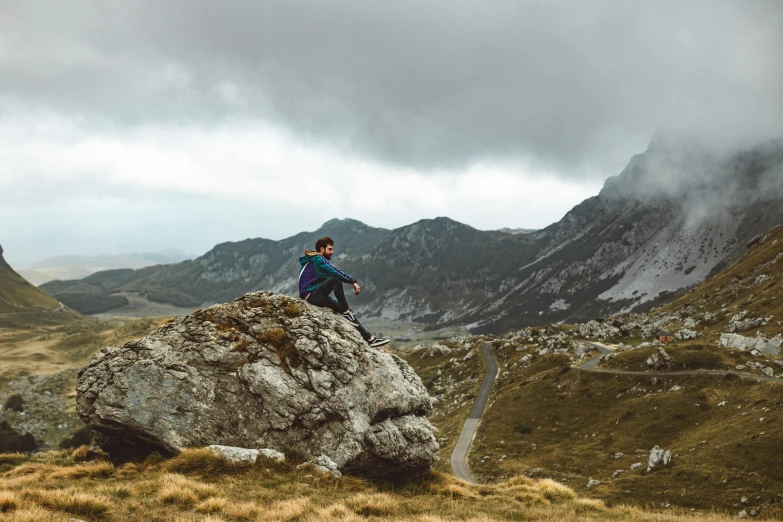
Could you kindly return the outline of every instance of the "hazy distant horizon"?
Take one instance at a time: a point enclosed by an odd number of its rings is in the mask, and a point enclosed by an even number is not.
[[[391,229],[398,228],[412,224],[423,219],[433,219],[437,217],[446,217],[454,219],[450,216],[439,215],[430,217],[417,218],[398,226],[384,226],[367,222],[352,216],[335,216],[327,218],[316,226],[275,237],[260,235],[220,240],[210,244],[199,251],[189,251],[173,246],[163,248],[121,251],[119,246],[116,251],[74,252],[68,252],[64,251],[41,257],[34,257],[15,254],[5,243],[0,242],[5,252],[3,256],[10,265],[15,268],[23,267],[27,268],[46,260],[55,258],[72,256],[93,257],[105,256],[112,257],[143,254],[160,254],[176,252],[193,259],[201,256],[218,244],[226,242],[235,242],[250,239],[261,238],[275,240],[282,240],[302,232],[311,232],[316,230],[331,219],[355,219],[371,227]],[[563,216],[545,225],[537,227],[511,226],[484,228],[476,227],[470,223],[466,223],[455,218],[455,220],[479,230],[488,231],[493,231],[505,228],[512,229],[541,229],[559,221]]]

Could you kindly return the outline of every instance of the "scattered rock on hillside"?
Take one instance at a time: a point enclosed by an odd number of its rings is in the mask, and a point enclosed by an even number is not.
[[[589,353],[590,347],[582,344],[575,344],[573,349],[574,351],[574,356],[577,358],[583,358],[588,351]]]
[[[651,471],[654,467],[667,466],[670,464],[672,457],[671,450],[664,450],[657,445],[651,450],[648,462],[647,472]]]
[[[671,363],[671,358],[664,348],[659,347],[657,351],[652,354],[647,360],[646,363],[651,369],[658,370],[668,367]]]
[[[451,352],[451,348],[436,342],[429,347],[423,354],[427,356],[432,357],[449,354]]]
[[[338,478],[342,475],[338,468],[337,464],[327,456],[321,455],[311,461],[306,462],[296,467],[299,469],[310,466],[317,471],[324,473],[328,473]]]
[[[71,387],[76,375],[76,370],[65,370],[51,375],[21,375],[10,380],[4,387],[0,387],[0,405],[4,405],[11,396],[19,396],[23,405],[22,412],[0,406],[0,421],[5,421],[20,433],[29,433],[37,439],[42,439],[49,433],[55,432],[60,436],[65,437],[73,434],[75,427],[81,425],[76,415],[68,411],[68,405],[64,397],[66,391]]]
[[[620,332],[619,328],[611,325],[592,320],[590,321],[579,325],[579,335],[583,337],[604,340],[609,338],[618,336]]]
[[[774,317],[758,318],[746,318],[748,311],[744,311],[733,316],[729,321],[725,329],[726,333],[732,333],[745,331],[762,326],[766,326]]]
[[[679,341],[680,340],[687,340],[696,339],[700,336],[698,332],[684,328],[675,333],[675,339]]]
[[[737,349],[741,351],[750,351],[755,349],[765,354],[772,355],[779,355],[783,344],[783,338],[779,335],[771,339],[766,338],[764,335],[760,334],[755,338],[746,337],[739,334],[726,333],[721,334],[719,344],[723,347]]]
[[[173,454],[187,447],[201,447],[212,444],[243,447],[287,448],[311,457],[329,456],[341,470],[368,475],[427,469],[433,463],[438,446],[434,428],[425,417],[431,410],[430,398],[419,377],[405,361],[382,350],[369,347],[350,324],[327,309],[313,307],[300,300],[262,291],[173,320],[141,339],[128,342],[121,348],[103,348],[80,373],[77,388],[77,410],[82,419],[95,430],[98,444],[117,460],[157,450]]]

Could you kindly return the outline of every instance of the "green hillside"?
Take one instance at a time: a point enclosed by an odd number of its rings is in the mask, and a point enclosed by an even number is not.
[[[15,272],[2,257],[3,251],[0,246],[0,314],[13,314],[53,310],[60,308],[60,303],[56,300],[38,289]]]

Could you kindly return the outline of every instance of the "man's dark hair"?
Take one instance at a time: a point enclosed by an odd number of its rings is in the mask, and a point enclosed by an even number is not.
[[[334,242],[332,238],[326,236],[318,239],[315,244],[315,251],[320,251],[321,248],[324,248],[329,245],[334,246]]]

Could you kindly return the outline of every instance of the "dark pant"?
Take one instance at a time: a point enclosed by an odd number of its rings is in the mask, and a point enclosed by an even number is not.
[[[337,313],[341,314],[349,310],[343,287],[342,281],[335,277],[327,279],[322,283],[315,287],[306,300],[311,304],[320,307],[326,307],[330,308]],[[360,324],[355,326],[365,340],[368,340],[373,336]],[[336,300],[329,295],[334,292]]]

